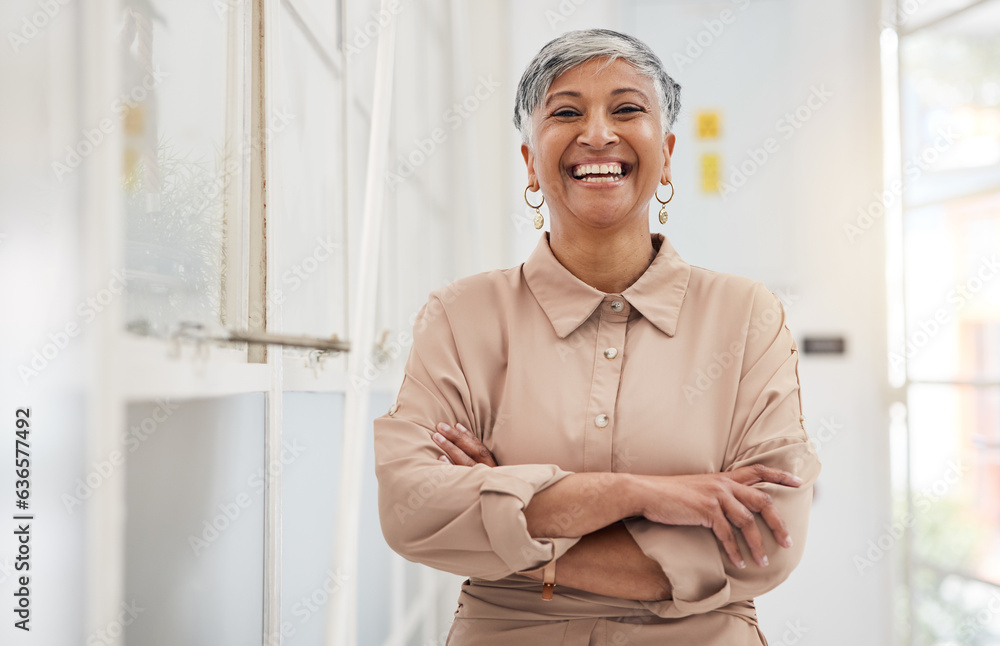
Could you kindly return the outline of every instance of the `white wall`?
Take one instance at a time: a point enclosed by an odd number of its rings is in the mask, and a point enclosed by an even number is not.
[[[79,172],[57,181],[50,164],[65,155],[64,146],[79,139],[79,114],[74,110],[56,110],[54,106],[77,106],[82,88],[75,84],[78,6],[66,5],[24,44],[13,48],[7,34],[23,30],[22,17],[39,9],[31,0],[16,0],[0,7],[0,29],[6,43],[0,49],[0,81],[6,89],[0,104],[0,266],[0,300],[6,308],[0,319],[0,403],[5,429],[0,447],[1,480],[0,505],[4,510],[0,536],[0,598],[10,602],[23,571],[15,570],[17,548],[11,511],[14,507],[13,467],[15,454],[12,427],[15,408],[32,407],[30,513],[35,514],[31,543],[31,632],[27,635],[14,628],[12,610],[4,609],[5,619],[0,625],[0,644],[14,644],[20,639],[41,644],[80,643],[84,627],[83,593],[85,514],[80,505],[63,503],[63,494],[88,493],[83,483],[86,449],[84,432],[88,411],[85,365],[99,319],[89,322],[80,317],[75,307],[90,294],[87,273],[80,269],[81,233],[74,209],[81,190]],[[31,368],[33,359],[39,376],[20,377],[19,367]],[[70,323],[78,324],[76,339],[60,335]]]

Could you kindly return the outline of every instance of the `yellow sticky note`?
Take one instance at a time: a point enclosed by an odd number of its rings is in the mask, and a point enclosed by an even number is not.
[[[696,132],[698,139],[712,139],[720,136],[721,128],[721,115],[718,111],[710,110],[701,110],[696,113]]]
[[[713,153],[706,153],[701,155],[701,183],[703,192],[710,193],[719,193],[721,186],[720,176],[721,166],[721,162],[720,155]]]

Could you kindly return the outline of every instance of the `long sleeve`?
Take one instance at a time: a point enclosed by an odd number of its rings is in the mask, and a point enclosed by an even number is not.
[[[766,483],[756,486],[770,494],[792,537],[793,548],[780,547],[761,517],[756,516],[770,564],[761,568],[748,558],[746,568],[741,570],[732,565],[720,543],[709,528],[668,526],[639,518],[627,518],[624,523],[642,550],[661,565],[673,585],[673,600],[642,602],[645,606],[660,617],[675,617],[707,612],[737,601],[751,599],[772,589],[785,580],[800,561],[805,543],[813,486],[820,470],[820,464],[803,425],[799,387],[797,346],[785,322],[785,314],[780,302],[762,283],[757,281],[748,323],[734,410],[723,472],[754,464],[761,464],[789,471],[803,479],[804,485],[794,488]],[[745,555],[750,553],[740,532],[735,531]]]
[[[529,535],[523,510],[535,494],[572,473],[552,464],[530,464],[468,467],[445,464],[437,459],[443,452],[432,439],[437,422],[460,423],[483,439],[483,429],[477,426],[473,397],[463,365],[484,360],[475,347],[457,347],[443,290],[434,290],[414,322],[413,342],[396,402],[388,413],[374,420],[374,445],[380,519],[384,537],[392,549],[407,559],[456,574],[496,580],[521,571],[537,568],[567,552],[580,538],[534,538]]]

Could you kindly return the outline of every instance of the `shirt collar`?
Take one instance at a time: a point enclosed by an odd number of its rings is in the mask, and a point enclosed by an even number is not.
[[[554,257],[549,244],[549,232],[545,230],[531,256],[524,262],[522,269],[527,285],[553,326],[559,338],[565,338],[585,321],[608,295],[579,280]],[[658,329],[669,336],[674,336],[682,302],[686,292],[692,267],[682,259],[662,233],[653,233],[651,237],[655,246],[659,242],[659,249],[653,261],[637,281],[620,294]]]

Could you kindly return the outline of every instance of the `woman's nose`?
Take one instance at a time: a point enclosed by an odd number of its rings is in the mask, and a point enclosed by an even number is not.
[[[593,114],[588,117],[584,123],[583,130],[578,138],[578,143],[594,148],[600,149],[618,142],[618,138],[611,123],[605,114]]]

